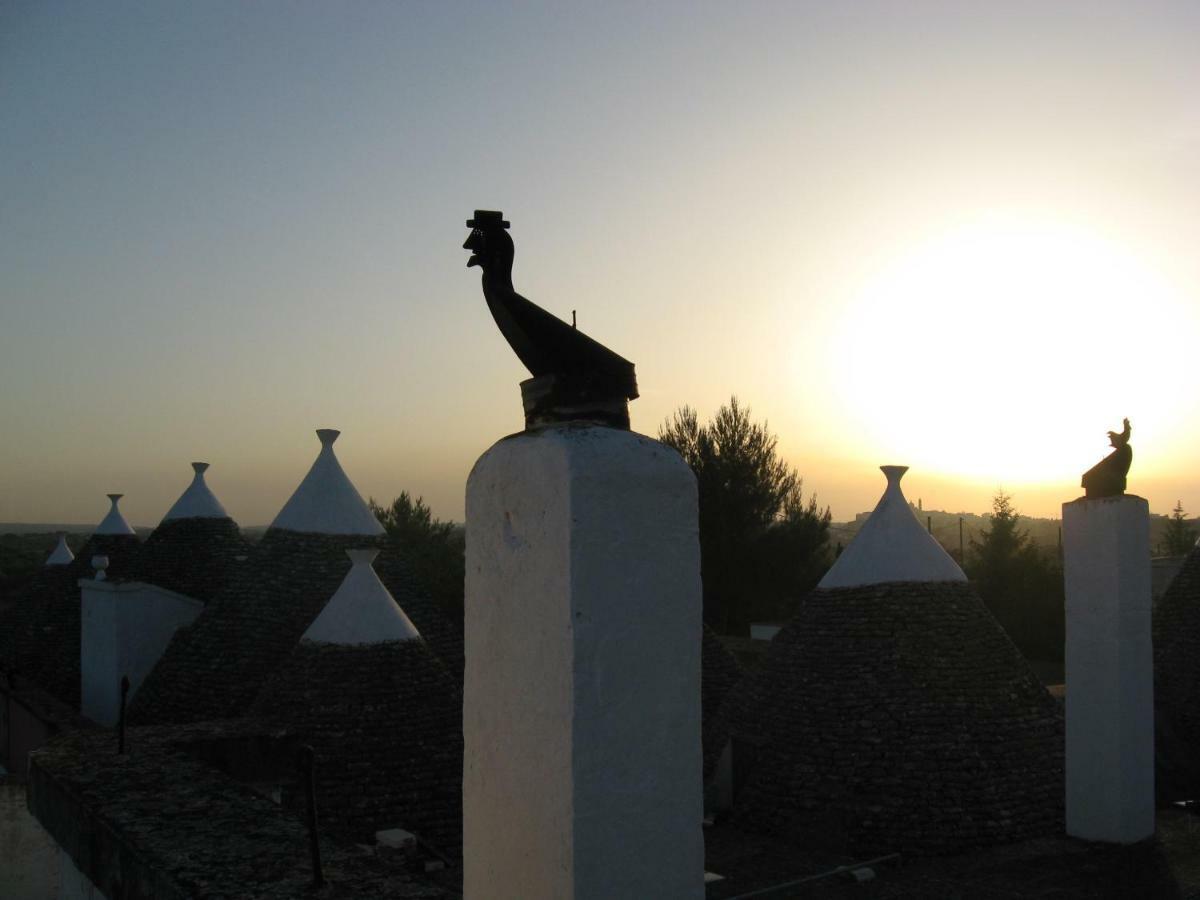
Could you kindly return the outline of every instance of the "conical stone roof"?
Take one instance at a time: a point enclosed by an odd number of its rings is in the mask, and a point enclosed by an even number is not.
[[[172,520],[190,518],[229,518],[228,514],[205,482],[204,472],[209,468],[208,462],[192,462],[194,474],[191,484],[181,495],[163,518],[164,523]]]
[[[341,433],[333,429],[318,429],[317,434],[321,443],[321,449],[310,470],[272,523],[272,528],[299,532],[338,535],[378,535],[383,533],[383,528],[342,468],[333,450],[333,444]]]
[[[1061,832],[1064,794],[1062,713],[969,583],[942,581],[880,583],[814,591],[804,600],[794,620],[774,638],[763,665],[728,696],[722,712],[736,753],[751,772],[734,802],[734,821],[747,828],[784,836],[855,856],[894,851],[917,855],[945,853]]]
[[[43,566],[25,588],[20,606],[19,621],[13,625],[11,661],[27,678],[63,702],[78,709],[80,693],[81,622],[79,579],[94,578],[93,559],[102,556],[107,558],[106,579],[121,580],[126,578],[136,563],[142,546],[136,534],[119,533],[107,534],[94,533],[71,561],[61,565]],[[0,622],[0,631],[10,627]]]
[[[378,548],[359,548],[345,551],[353,565],[331,599],[305,632],[302,639],[345,646],[376,643],[395,640],[412,640],[421,638],[418,631],[398,605],[374,571],[371,564],[379,552]]]
[[[351,564],[345,552],[378,542],[382,552],[374,565],[388,591],[445,664],[461,674],[462,638],[411,574],[403,549],[387,538],[295,532],[271,528],[240,564],[224,589],[207,606],[194,623],[179,630],[134,697],[130,707],[130,722],[146,724],[191,722],[243,716],[269,676],[281,666],[348,575]]]
[[[375,831],[398,827],[412,832],[454,861],[461,852],[463,747],[461,689],[423,640],[416,638],[359,643],[301,640],[264,686],[250,712],[281,725],[315,749],[318,772],[317,800],[322,826],[358,842],[372,842]]]
[[[1179,571],[1155,604],[1152,619],[1155,674],[1156,740],[1156,786],[1161,799],[1169,801],[1200,798],[1200,544],[1189,552]]]
[[[107,494],[111,504],[110,509],[93,533],[97,535],[117,535],[121,534],[136,535],[135,531],[126,520],[118,507],[118,503],[124,494]]]
[[[127,577],[159,586],[207,603],[222,591],[251,552],[251,545],[242,534],[237,524],[225,511],[203,479],[208,463],[193,462],[193,480],[145,543],[132,570]]]
[[[724,731],[720,724],[719,712],[726,697],[743,676],[742,667],[722,642],[720,637],[705,623],[702,630],[701,665],[701,707],[703,766],[705,778],[710,776],[720,756],[723,746]]]
[[[21,585],[19,599],[0,612],[0,666],[25,676],[63,699],[61,689],[71,687],[58,679],[61,672],[73,665],[78,673],[78,618],[76,614],[74,631],[69,627],[72,608],[78,609],[77,577],[71,572],[71,564],[42,566]],[[69,642],[73,633],[75,637],[73,654]],[[73,595],[74,605],[67,601]]]
[[[951,581],[966,582],[966,576],[958,565],[917,520],[900,489],[900,480],[907,470],[907,466],[880,466],[888,481],[885,491],[872,514],[819,583],[819,588],[835,588],[900,581],[917,582]]]
[[[57,566],[66,565],[73,561],[75,557],[73,553],[70,549],[66,541],[66,533],[60,533],[58,537],[58,541],[55,548],[45,561],[44,565],[49,566]]]
[[[352,567],[287,659],[269,679],[250,711],[285,726],[315,747],[321,771],[317,797],[324,823],[352,839],[367,842],[378,829],[400,827],[417,834],[444,854],[455,856],[461,851],[461,693],[456,681],[434,655],[372,567],[377,548],[347,549]]]
[[[0,625],[0,659],[56,698],[78,709],[80,693],[81,622],[79,579],[95,578],[94,560],[98,557],[108,558],[104,576],[112,580],[124,580],[133,571],[142,548],[142,542],[118,511],[117,502],[122,495],[109,495],[111,508],[102,525],[88,539],[73,558],[59,564],[42,566],[23,589],[21,601]]]

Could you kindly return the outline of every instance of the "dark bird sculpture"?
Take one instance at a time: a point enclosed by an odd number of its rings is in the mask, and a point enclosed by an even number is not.
[[[473,230],[462,247],[473,252],[466,265],[481,267],[483,293],[495,322],[515,353],[534,378],[522,384],[528,422],[532,411],[536,421],[570,418],[570,409],[613,407],[623,409],[624,427],[628,427],[627,401],[638,397],[634,364],[518,294],[511,283],[515,247],[507,230],[510,224],[499,211],[476,210],[473,218],[465,223]],[[542,416],[553,407],[559,410],[559,415]]]
[[[1125,493],[1127,481],[1126,477],[1131,465],[1133,451],[1129,445],[1131,430],[1129,419],[1124,418],[1122,432],[1108,431],[1109,441],[1114,451],[1090,469],[1083,475],[1081,484],[1085,489],[1085,496],[1089,498],[1119,496]]]

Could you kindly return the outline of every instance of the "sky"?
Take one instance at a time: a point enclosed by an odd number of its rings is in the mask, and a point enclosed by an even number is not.
[[[242,525],[269,524],[317,455],[316,427],[341,428],[337,454],[363,496],[422,495],[441,518],[462,519],[465,480],[477,456],[522,424],[518,384],[527,374],[493,325],[462,244],[474,208],[501,209],[512,223],[517,290],[636,363],[641,397],[630,406],[634,429],[650,435],[684,403],[708,418],[734,394],[779,436],[779,450],[838,521],[872,507],[885,486],[878,464],[909,464],[904,489],[928,509],[984,512],[999,488],[1027,515],[1051,516],[1080,493],[1078,476],[1109,451],[1105,433],[1131,418],[1134,459],[1128,487],[1164,514],[1177,502],[1200,514],[1200,424],[1193,360],[1200,338],[1200,5],[1193,3],[611,3],[7,2],[0,20],[0,521],[96,523],[116,491],[131,522],[155,525],[204,459],[213,491]]]

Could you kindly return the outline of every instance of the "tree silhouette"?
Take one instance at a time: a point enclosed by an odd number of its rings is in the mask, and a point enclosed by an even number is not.
[[[799,598],[813,587],[829,563],[828,541],[829,509],[819,510],[814,495],[805,500],[800,475],[776,454],[777,439],[764,424],[753,423],[749,411],[733,396],[728,405],[722,406],[709,424],[701,425],[695,410],[685,405],[661,426],[658,439],[678,450],[697,476],[705,621],[726,633],[743,632],[752,620],[787,618]]]
[[[1013,506],[1011,496],[1001,491],[993,497],[993,509],[988,526],[970,541],[965,568],[987,606],[1027,659],[1062,660],[1065,632],[1064,594],[1061,564],[1056,553],[1048,552],[1034,543],[1025,532],[1018,527],[1019,515]]]
[[[1182,556],[1188,554],[1196,543],[1196,530],[1187,522],[1181,501],[1178,500],[1163,536],[1163,547],[1166,556]]]
[[[454,523],[438,520],[419,495],[415,500],[404,490],[388,507],[381,507],[372,497],[368,502],[370,508],[387,532],[407,554],[414,574],[428,589],[432,598],[453,621],[461,624],[463,618],[465,565],[465,539],[463,529]]]

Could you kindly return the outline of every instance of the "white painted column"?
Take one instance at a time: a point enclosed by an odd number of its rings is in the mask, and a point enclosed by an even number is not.
[[[692,473],[676,452],[647,437],[612,428],[568,424],[542,427],[501,440],[478,461],[467,484],[466,663],[464,695],[464,889],[467,900],[585,900],[620,897],[699,898],[704,896],[700,722],[701,595],[696,488]]]
[[[1063,505],[1064,570],[1066,594],[1066,827],[1069,835],[1089,840],[1130,843],[1152,836],[1155,830],[1153,664],[1151,633],[1151,576],[1148,503],[1141,497],[1126,495],[1109,498],[1081,499]]]

